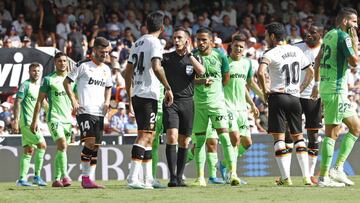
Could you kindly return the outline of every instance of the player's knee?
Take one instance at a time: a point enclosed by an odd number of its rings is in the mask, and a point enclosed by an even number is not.
[[[43,143],[39,143],[37,147],[40,149],[41,149],[45,150],[47,147],[47,146],[45,142],[41,142]]]
[[[31,147],[25,147],[24,149],[24,153],[30,155],[32,155],[34,151],[35,150]]]
[[[173,145],[177,144],[177,136],[174,134],[168,134],[167,137],[167,144],[169,144]]]
[[[143,160],[145,152],[145,148],[143,146],[137,145],[133,145],[132,152],[131,151],[132,157],[132,159]]]

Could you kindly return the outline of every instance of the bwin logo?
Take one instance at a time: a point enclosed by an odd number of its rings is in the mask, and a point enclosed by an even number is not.
[[[105,84],[104,80],[99,81],[101,80],[96,80],[91,77],[90,78],[88,84],[91,85],[93,84],[99,86],[105,86]]]
[[[5,63],[7,64],[0,64],[0,87],[3,87],[5,83],[8,79],[10,76],[9,83],[9,87],[18,87],[19,83],[23,82],[29,78],[29,74],[28,72],[30,64],[31,63],[25,64],[21,64],[24,58],[23,54],[19,52],[18,52],[14,54],[14,61],[18,64]],[[42,70],[43,69],[42,65],[40,63],[41,69]]]

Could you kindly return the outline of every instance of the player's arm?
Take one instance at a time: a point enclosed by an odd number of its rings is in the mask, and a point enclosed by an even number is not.
[[[13,132],[15,133],[19,133],[19,127],[20,111],[20,106],[23,99],[18,97],[15,100],[13,109],[14,115],[14,119],[12,127],[13,128]]]
[[[314,84],[313,89],[311,95],[311,99],[316,100],[318,97],[318,91],[320,80],[320,63],[321,59],[323,56],[323,48],[322,46],[318,54],[315,59],[314,68]]]
[[[306,72],[305,77],[303,82],[300,86],[300,93],[304,91],[306,89],[313,79],[314,75],[314,70],[312,66],[310,65],[306,68]]]
[[[38,123],[37,124],[39,115],[42,105],[43,107],[43,102],[46,96],[46,93],[40,91],[38,96],[37,101],[35,105],[32,121],[30,128],[30,129],[34,134],[37,131]]]
[[[266,102],[264,98],[264,95],[260,88],[255,81],[255,79],[256,78],[252,77],[247,80],[247,84],[252,91],[254,91],[255,94],[259,96],[259,97],[263,103],[267,103]]]
[[[228,82],[230,80],[229,65],[227,57],[225,55],[221,54],[222,65],[221,69],[222,75],[222,81],[224,87]]]
[[[77,112],[79,108],[80,107],[75,95],[74,91],[73,93],[73,89],[71,85],[71,83],[74,81],[68,77],[66,77],[63,82],[63,85],[66,92],[68,96],[69,97],[74,111]]]
[[[347,57],[347,60],[350,65],[354,67],[356,67],[359,61],[358,44],[358,38],[357,33],[355,28],[350,28],[349,33],[351,39],[352,45],[353,51],[354,49],[354,54],[351,54],[351,55]]]
[[[190,61],[193,66],[194,70],[195,70],[196,74],[200,76],[204,74],[205,72],[206,71],[204,66],[196,59],[192,53],[190,53],[189,56]]]
[[[270,93],[270,91],[266,85],[266,71],[268,67],[269,63],[270,65],[270,60],[264,57],[261,60],[258,70],[257,75],[261,91],[262,91],[265,100],[266,102],[268,98],[268,94]]]
[[[254,114],[255,117],[258,117],[259,115],[259,111],[252,99],[247,88],[246,89],[245,94],[246,98],[246,102],[250,104],[251,108],[251,110]]]
[[[162,66],[161,65],[161,61],[159,58],[155,57],[156,58],[152,58],[151,62],[152,66],[152,68],[156,76],[163,85],[165,89],[165,104],[169,106],[173,103],[173,94],[170,86],[166,78],[164,70]]]
[[[129,103],[129,113],[133,115],[134,115],[132,104],[132,86],[133,80],[132,82],[133,77],[134,67],[132,63],[130,62],[127,63],[124,73],[125,72],[124,76],[125,82],[125,88],[126,90]]]

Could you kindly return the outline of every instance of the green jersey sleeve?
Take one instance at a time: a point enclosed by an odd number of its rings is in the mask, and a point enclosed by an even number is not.
[[[247,81],[250,81],[252,78],[254,74],[254,72],[252,68],[252,64],[251,60],[248,60],[249,64],[250,69],[249,67],[247,75]]]
[[[219,54],[221,59],[222,64],[221,69],[221,73],[224,74],[229,72],[229,63],[227,57],[222,53],[218,51]]]
[[[29,87],[28,83],[27,82],[26,80],[25,82],[21,84],[18,91],[16,95],[16,98],[24,99],[24,98]]]
[[[48,93],[50,90],[50,86],[49,79],[48,77],[44,77],[42,84],[40,88],[40,92],[44,93]]]
[[[340,48],[344,54],[346,58],[350,56],[355,54],[354,50],[352,46],[352,41],[350,37],[347,33],[343,32],[345,34],[341,35],[340,36],[339,42],[340,44]]]

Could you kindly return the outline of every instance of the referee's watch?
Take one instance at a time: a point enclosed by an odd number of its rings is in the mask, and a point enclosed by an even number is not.
[[[194,56],[192,52],[191,52],[186,55],[189,57]]]

